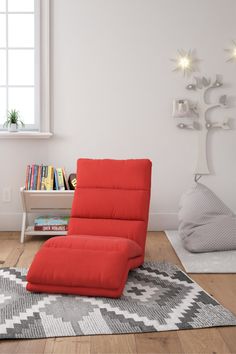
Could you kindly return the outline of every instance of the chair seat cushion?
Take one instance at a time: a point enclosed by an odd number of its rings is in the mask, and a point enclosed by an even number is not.
[[[142,263],[142,249],[137,243],[131,240],[118,237],[94,236],[85,235],[83,236],[61,236],[52,238],[47,241],[36,255],[27,275],[27,289],[31,291],[61,293],[70,293],[83,295],[83,289],[86,289],[86,295],[93,295],[95,289],[100,289],[101,295],[108,296],[111,292],[113,296],[120,295],[119,290],[126,280],[129,269],[137,262]]]

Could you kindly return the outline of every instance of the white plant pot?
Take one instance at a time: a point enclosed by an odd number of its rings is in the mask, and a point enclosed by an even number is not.
[[[17,132],[18,130],[18,128],[16,124],[10,124],[8,127],[8,131],[11,132]]]

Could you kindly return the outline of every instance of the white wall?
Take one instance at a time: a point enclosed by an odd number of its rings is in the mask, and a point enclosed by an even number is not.
[[[227,86],[216,93],[226,92],[235,100],[236,76],[236,63],[226,63],[226,54],[223,49],[228,47],[231,39],[236,38],[236,27],[235,22],[236,0],[82,0],[55,0],[52,4],[52,114],[54,137],[48,141],[0,141],[1,147],[0,163],[1,169],[1,187],[12,186],[14,192],[12,202],[8,204],[0,202],[0,229],[13,229],[19,227],[20,207],[18,188],[24,183],[25,164],[36,162],[50,162],[55,165],[64,165],[69,172],[74,171],[77,157],[98,157],[124,158],[147,157],[153,161],[153,172],[150,229],[176,228],[178,204],[180,196],[192,181],[196,158],[198,137],[196,132],[178,130],[171,115],[172,101],[176,97],[189,96],[184,87],[188,81],[181,74],[173,73],[170,58],[174,57],[178,49],[196,49],[200,62],[200,75],[213,76],[217,73],[223,75]],[[236,157],[236,131],[214,131],[209,140],[209,153],[214,171],[211,176],[202,178],[202,182],[211,187],[232,209],[236,211]],[[236,109],[228,109],[227,115],[236,117]],[[8,218],[3,213],[9,213]]]

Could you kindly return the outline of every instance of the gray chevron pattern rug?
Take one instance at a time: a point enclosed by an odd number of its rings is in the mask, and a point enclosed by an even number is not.
[[[152,332],[221,326],[231,326],[236,325],[236,317],[204,291],[199,285],[194,282],[183,272],[175,266],[166,263],[146,262],[143,266],[130,272],[128,280],[122,297],[118,299],[101,298],[66,295],[30,293],[26,289],[26,269],[12,268],[0,268],[0,339],[15,338],[37,338],[86,335],[131,333]]]

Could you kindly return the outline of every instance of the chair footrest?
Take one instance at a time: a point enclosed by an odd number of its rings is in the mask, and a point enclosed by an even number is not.
[[[130,266],[130,262],[141,257],[142,252],[140,247],[133,241],[126,239],[115,237],[91,236],[62,236],[52,238],[47,241],[37,254],[29,270],[27,277],[27,290],[37,292],[63,293],[84,295],[116,297],[121,295],[125,284]]]

